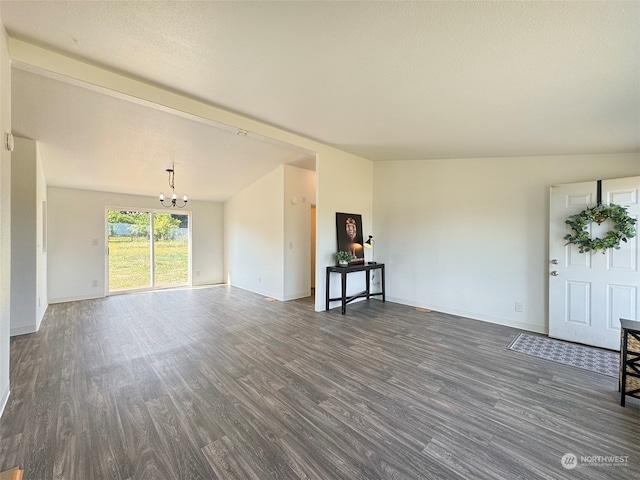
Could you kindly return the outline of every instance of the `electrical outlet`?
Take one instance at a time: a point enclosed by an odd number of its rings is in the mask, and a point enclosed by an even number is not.
[[[92,285],[93,288],[98,287],[98,280],[93,280]]]
[[[516,312],[523,312],[523,305],[521,302],[517,302],[517,300],[514,304],[514,308]]]

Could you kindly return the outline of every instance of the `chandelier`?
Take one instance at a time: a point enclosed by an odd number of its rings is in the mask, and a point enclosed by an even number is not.
[[[174,179],[175,171],[175,166],[173,163],[171,168],[166,169],[169,175],[168,182],[172,192],[170,203],[165,203],[165,198],[164,193],[160,193],[159,200],[163,207],[168,208],[184,208],[188,201],[187,195],[184,195],[182,199],[182,205],[178,204],[178,200],[175,191],[175,183]]]

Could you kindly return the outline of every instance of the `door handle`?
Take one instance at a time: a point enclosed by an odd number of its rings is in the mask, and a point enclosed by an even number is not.
[[[550,274],[552,276],[557,276],[560,274],[556,271],[551,271]]]

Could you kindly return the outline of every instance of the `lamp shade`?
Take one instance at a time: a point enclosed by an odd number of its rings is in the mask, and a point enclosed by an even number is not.
[[[378,263],[374,261],[375,259],[375,242],[372,235],[368,235],[368,240],[364,242],[363,246],[366,248],[371,248],[372,250],[372,257],[370,262],[367,263],[371,264],[375,264]]]
[[[372,235],[369,235],[368,238],[368,240],[363,243],[365,244],[363,244],[365,248],[372,248],[372,243],[373,239]]]

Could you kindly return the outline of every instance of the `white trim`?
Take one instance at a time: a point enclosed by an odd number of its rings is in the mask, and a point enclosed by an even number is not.
[[[284,297],[284,301],[286,301],[304,298],[311,296],[311,291],[309,290],[310,291],[294,294],[288,295]]]
[[[264,291],[252,290],[251,289],[239,286],[229,283],[221,284],[223,285],[227,285],[231,287],[246,291],[252,293],[262,296],[266,298],[272,298],[278,301],[284,301],[284,299],[277,296]]]
[[[22,335],[29,334],[37,332],[37,328],[33,328],[32,326],[23,326],[19,327],[15,327],[10,329],[10,337]]]
[[[42,314],[38,317],[36,319],[36,326],[35,331],[37,332],[39,329],[41,325],[41,323],[46,313],[46,311],[48,307],[48,301],[45,307],[42,311]]]
[[[0,416],[1,418],[8,401],[10,393],[10,385],[11,384],[7,383],[0,397]]]
[[[228,285],[227,283],[222,280],[218,281],[208,281],[204,280],[206,281],[198,281],[192,282],[192,287],[213,286],[224,285]]]
[[[420,304],[404,299],[386,296],[386,300],[391,302],[419,308],[424,308],[438,312],[454,315],[466,318],[515,328],[542,334],[548,334],[548,329],[540,325],[526,322],[520,322],[509,319],[478,314],[476,313],[434,305]]]
[[[84,295],[68,297],[54,298],[49,299],[49,305],[53,304],[84,300],[104,298],[107,296],[103,294],[99,295],[91,294],[87,294],[89,295]]]

